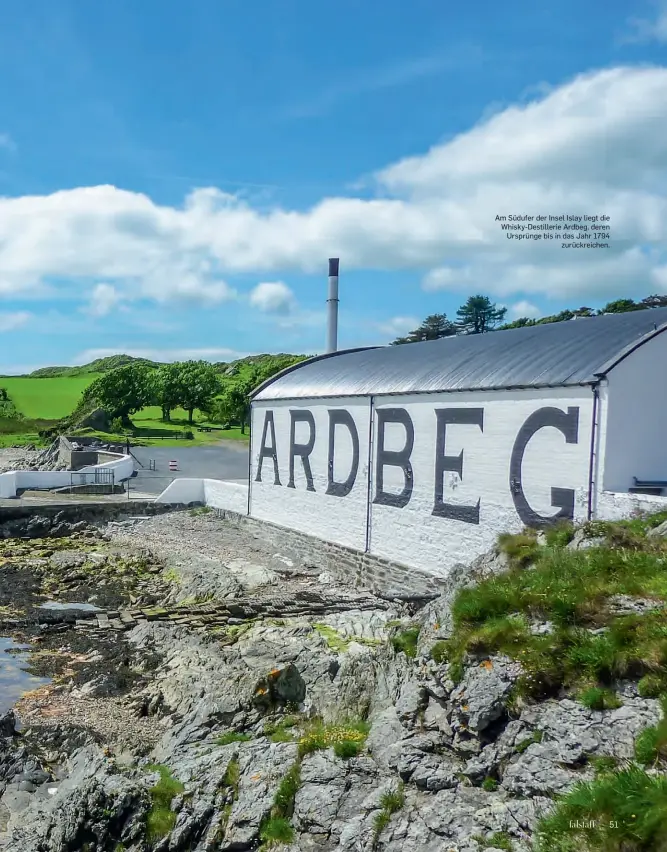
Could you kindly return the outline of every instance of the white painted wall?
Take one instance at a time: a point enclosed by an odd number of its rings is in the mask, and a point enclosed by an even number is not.
[[[604,461],[602,484],[606,491],[625,492],[633,485],[633,477],[649,480],[667,480],[667,332],[663,332],[637,349],[611,371],[608,376],[608,403],[603,451]]]
[[[205,479],[177,478],[154,500],[160,503],[175,503],[186,504],[197,501],[213,508],[223,509],[247,516],[248,496],[248,482],[228,481]]]
[[[652,514],[667,510],[667,497],[659,496],[601,491],[598,497],[597,511],[595,517],[604,520],[621,520],[637,514]]]
[[[223,509],[244,515],[248,514],[248,485],[247,481],[242,482],[208,479],[204,481],[204,497],[206,505],[219,509]]]
[[[118,456],[115,460],[102,465],[90,466],[75,472],[69,471],[14,471],[0,474],[0,498],[14,498],[18,490],[28,489],[33,490],[43,490],[69,486],[72,481],[72,473],[77,474],[74,480],[75,484],[84,484],[84,477],[78,477],[78,474],[91,473],[98,469],[112,469],[114,473],[114,481],[118,483],[130,477],[134,469],[134,464],[131,456]],[[94,483],[94,476],[89,476],[87,480]]]
[[[325,399],[258,403],[253,406],[251,438],[251,516],[361,550],[365,550],[368,483],[368,448],[370,413],[370,399]],[[346,409],[352,415],[359,438],[359,466],[352,491],[344,497],[325,494],[328,483],[329,409]],[[316,438],[310,461],[315,492],[307,491],[303,464],[300,458],[296,456],[294,488],[289,488],[290,409],[310,411],[314,417]],[[263,459],[261,483],[256,480],[266,410],[273,410],[275,426],[280,487],[274,484],[274,469],[271,459]],[[344,482],[350,470],[352,457],[352,443],[345,427],[337,427],[334,463],[334,480]],[[307,424],[297,423],[295,438],[298,443],[307,441],[309,430]]]
[[[559,511],[551,504],[551,487],[570,489],[575,492],[575,520],[586,518],[593,395],[589,388],[572,389],[393,396],[375,398],[372,462],[368,471],[369,399],[281,401],[254,405],[251,454],[252,477],[250,515],[363,551],[366,547],[366,519],[370,513],[370,553],[445,576],[455,562],[467,562],[491,546],[500,532],[522,529],[524,523],[517,513],[510,488],[510,458],[517,435],[532,412],[550,406],[566,413],[569,407],[579,409],[577,443],[568,444],[560,430],[546,425],[529,440],[523,457],[522,478],[525,496],[532,509],[547,518]],[[415,438],[412,454],[413,488],[409,502],[403,507],[371,503],[369,514],[368,494],[375,498],[376,455],[378,444],[377,411],[397,407],[407,410],[414,426]],[[480,500],[479,524],[432,515],[435,490],[436,408],[451,409],[484,408],[483,431],[474,425],[454,424],[447,426],[445,455],[456,456],[463,450],[463,477],[444,473],[443,501],[453,504],[474,505]],[[346,497],[327,496],[328,409],[345,407],[352,412],[357,428],[360,446],[359,473],[352,492]],[[312,411],[316,426],[316,442],[310,457],[315,491],[308,491],[300,458],[295,459],[295,488],[289,488],[290,409]],[[280,485],[275,485],[272,459],[264,459],[261,482],[256,482],[265,416],[270,409],[274,417]],[[351,446],[343,429],[336,447],[336,479],[344,479],[349,469]],[[403,471],[393,466],[384,467],[384,491],[399,495],[404,485]],[[387,424],[385,450],[398,451],[404,446],[405,432],[400,424]],[[296,442],[306,441],[308,429],[297,429]]]
[[[533,412],[545,406],[567,411],[568,407],[579,407],[578,443],[569,445],[558,429],[546,427],[537,432],[527,444],[522,467],[522,478],[525,495],[531,507],[545,517],[559,511],[551,505],[551,487],[557,487],[575,490],[575,519],[586,518],[592,408],[592,392],[587,389],[573,389],[418,395],[403,397],[377,397],[376,410],[398,406],[407,409],[415,426],[415,447],[412,454],[414,489],[409,503],[403,508],[372,504],[370,553],[417,566],[438,576],[445,576],[454,564],[468,561],[492,547],[499,533],[519,531],[524,525],[515,508],[509,484],[510,456],[519,430]],[[462,408],[481,407],[485,410],[483,431],[473,424],[447,425],[445,451],[447,456],[456,456],[463,450],[463,479],[453,472],[444,474],[443,500],[450,504],[473,505],[480,499],[479,525],[433,515],[435,476],[436,408]],[[386,467],[384,489],[399,493],[404,483],[402,471],[393,467]],[[392,445],[388,449],[400,449],[404,442],[404,430],[397,426],[391,434]]]

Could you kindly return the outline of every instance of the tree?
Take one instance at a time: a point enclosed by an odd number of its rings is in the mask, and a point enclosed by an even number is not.
[[[165,422],[170,420],[170,411],[182,402],[183,394],[181,377],[182,371],[182,365],[177,362],[162,365],[150,374],[149,383],[152,397],[151,402],[162,409],[162,418]]]
[[[399,345],[409,343],[440,339],[449,336],[455,335],[457,330],[456,325],[449,320],[445,314],[435,314],[429,316],[422,322],[418,328],[408,333],[407,337],[400,337],[394,340],[391,345]]]
[[[202,360],[198,361],[189,361],[178,363],[178,402],[188,413],[189,424],[193,422],[194,409],[207,410],[211,407],[214,397],[220,392],[221,386],[220,379],[216,369],[211,363]]]
[[[508,308],[497,308],[495,304],[490,301],[489,297],[479,294],[471,297],[457,310],[458,324],[460,331],[467,334],[488,332],[494,329],[504,318]]]
[[[611,313],[622,313],[639,310],[644,310],[646,306],[631,299],[625,299],[621,298],[610,302],[597,312],[600,315]]]
[[[667,295],[652,295],[644,298],[641,302],[646,308],[650,308],[667,307]]]
[[[82,400],[84,404],[96,403],[107,411],[110,419],[120,418],[124,426],[131,427],[129,416],[138,411],[150,402],[151,397],[150,376],[150,368],[142,364],[132,364],[108,371],[90,384],[83,393]]]

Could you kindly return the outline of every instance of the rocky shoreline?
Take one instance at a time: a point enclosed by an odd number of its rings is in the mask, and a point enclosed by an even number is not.
[[[513,688],[522,674],[522,664],[499,652],[471,657],[460,674],[432,650],[452,635],[451,605],[455,591],[506,570],[509,556],[498,549],[453,573],[451,591],[424,607],[382,600],[359,588],[346,588],[312,567],[295,565],[203,509],[117,522],[72,525],[54,537],[0,539],[0,633],[31,648],[30,670],[52,682],[26,695],[0,721],[0,850],[15,852],[215,852],[281,847],[288,852],[477,852],[482,849],[531,850],[534,825],[575,782],[596,778],[596,760],[631,761],[637,736],[662,718],[658,699],[641,696],[633,679],[617,681],[618,706],[594,710],[564,694],[514,707]],[[214,599],[230,611],[236,602],[240,614],[219,623],[153,617],[115,629],[89,629],[69,618],[44,619],[44,602],[88,604],[104,610],[134,607],[160,612]]]

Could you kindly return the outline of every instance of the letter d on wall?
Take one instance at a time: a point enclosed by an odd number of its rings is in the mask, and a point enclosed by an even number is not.
[[[327,495],[343,497],[348,495],[354,486],[359,464],[359,438],[355,422],[349,411],[345,409],[329,410],[328,476]],[[346,427],[350,435],[352,443],[352,458],[350,472],[345,482],[338,482],[334,480],[335,431],[337,425]]]
[[[552,516],[542,516],[533,510],[526,499],[522,483],[522,466],[525,450],[530,440],[536,432],[545,427],[553,427],[562,433],[567,444],[576,444],[578,439],[579,407],[568,407],[567,413],[554,407],[544,407],[533,412],[527,419],[519,431],[512,452],[510,463],[510,490],[517,513],[525,525],[531,527],[544,526],[558,519],[574,520],[575,491],[569,489],[551,487],[551,503],[560,510]]]

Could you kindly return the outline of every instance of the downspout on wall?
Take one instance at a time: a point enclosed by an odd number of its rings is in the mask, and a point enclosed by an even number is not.
[[[593,516],[594,506],[595,490],[597,487],[596,475],[597,457],[597,445],[599,433],[599,382],[592,386],[593,396],[592,421],[589,461],[588,493],[587,510],[587,520],[591,520]]]

